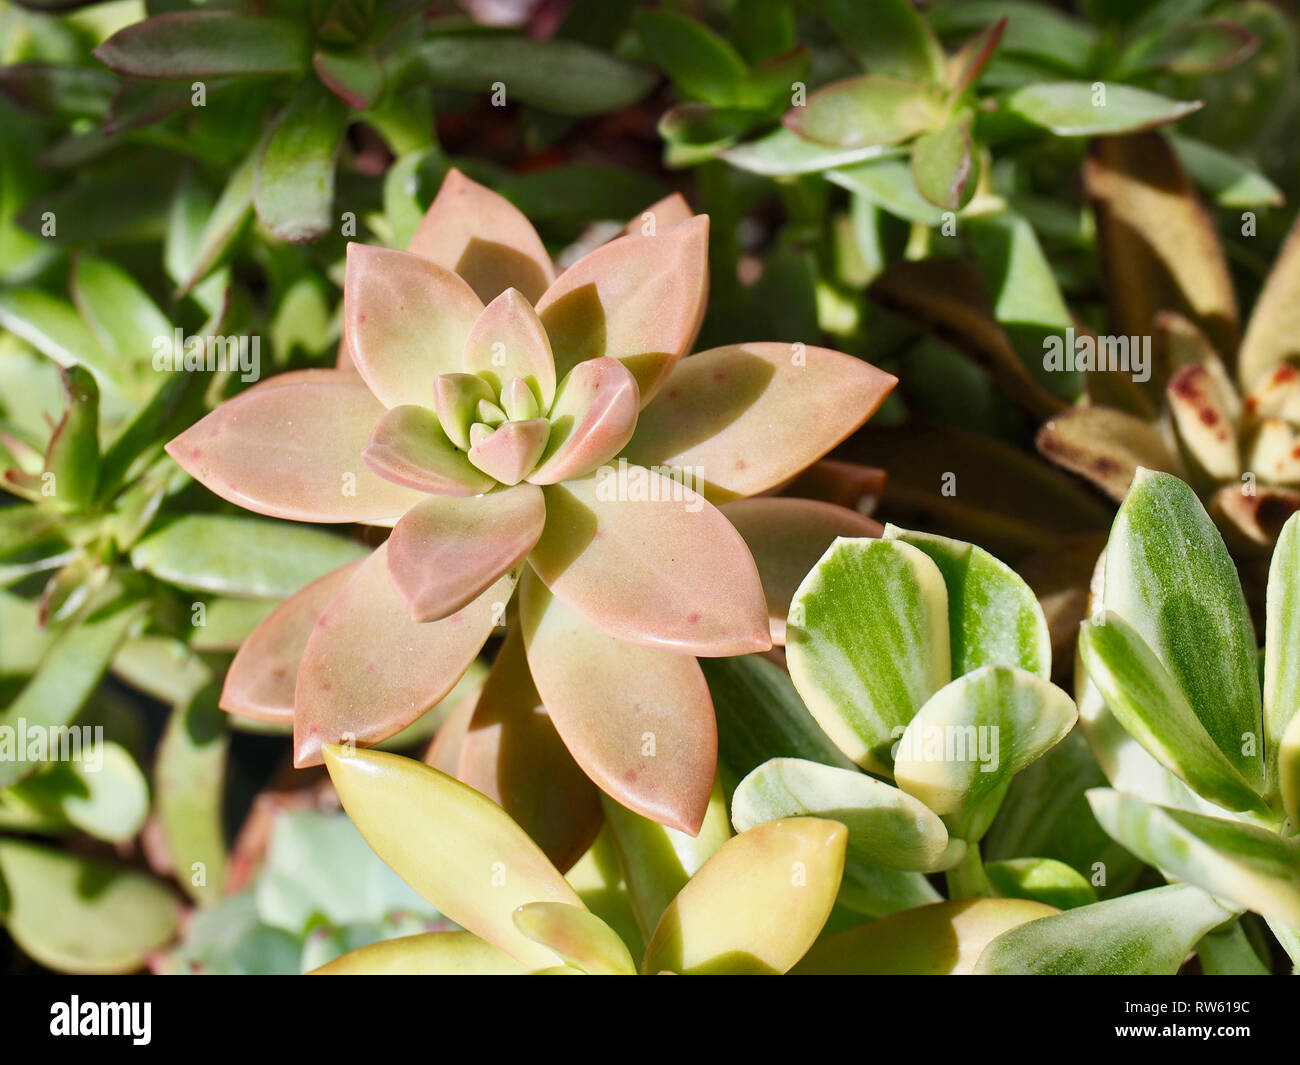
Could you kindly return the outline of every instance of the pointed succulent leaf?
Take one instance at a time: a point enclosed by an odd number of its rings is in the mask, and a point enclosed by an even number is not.
[[[488,491],[495,481],[473,465],[462,451],[457,449],[443,432],[438,416],[426,407],[403,403],[382,413],[361,453],[365,465],[384,480],[419,493],[468,497]],[[423,505],[413,500],[415,506]]]
[[[166,80],[300,73],[306,69],[310,54],[309,34],[306,25],[285,19],[262,17],[228,11],[183,11],[155,15],[123,28],[95,49],[94,55],[112,70],[131,77]]]
[[[759,493],[780,484],[828,452],[872,416],[896,383],[895,378],[854,357],[801,343],[753,343],[712,349],[681,360],[668,376],[661,395],[643,411],[626,456],[642,466],[674,467],[691,474],[706,497],[719,502]]]
[[[470,932],[462,931],[446,931],[405,936],[379,941],[349,952],[312,971],[309,975],[517,975],[527,971],[508,954]]]
[[[375,853],[449,919],[531,968],[554,965],[554,955],[522,934],[513,923],[513,912],[523,904],[541,901],[559,902],[582,908],[581,900],[540,850],[500,807],[473,789],[417,761],[381,752],[345,749],[329,744],[324,751],[325,762],[344,808]]]
[[[1243,482],[1223,485],[1210,500],[1210,512],[1216,524],[1230,540],[1234,551],[1238,551],[1245,557],[1266,555],[1274,546],[1286,520],[1300,509],[1300,491],[1269,485],[1251,485]]]
[[[8,892],[2,916],[7,931],[24,953],[49,969],[79,973],[129,973],[143,968],[148,954],[163,947],[177,932],[179,909],[174,894],[155,878],[120,865],[100,863],[14,839],[0,840],[0,881]]]
[[[1265,744],[1268,749],[1275,749],[1296,718],[1300,717],[1300,517],[1292,516],[1283,528],[1272,557],[1267,584],[1265,659],[1263,689],[1263,717]]]
[[[878,523],[847,507],[817,500],[780,497],[762,497],[737,500],[722,505],[718,508],[742,535],[757,565],[768,607],[769,623],[773,644],[785,644],[788,611],[795,592],[807,573],[837,537],[861,538],[879,536],[883,529]]]
[[[522,905],[514,914],[515,924],[524,935],[551,950],[567,965],[590,975],[636,975],[636,966],[625,944],[605,922],[587,910],[563,903],[539,901]]]
[[[971,119],[969,115],[955,117],[938,129],[921,134],[912,146],[911,167],[917,190],[926,200],[945,211],[958,211],[968,203],[975,192],[977,169],[970,129]]]
[[[439,374],[434,383],[434,407],[442,430],[457,448],[466,451],[470,448],[469,428],[477,419],[477,413],[480,403],[494,400],[491,388],[479,374],[458,373]]]
[[[344,295],[344,327],[353,361],[368,386],[387,408],[409,403],[432,408],[434,379],[440,374],[460,371],[467,337],[484,308],[470,286],[453,272],[419,255],[355,243],[349,243]]]
[[[910,908],[820,940],[795,970],[796,974],[931,975],[966,974],[972,972],[984,948],[1003,932],[1056,913],[1053,907],[1027,900],[979,898],[937,903]]]
[[[449,170],[434,200],[412,237],[408,250],[464,277],[482,303],[488,304],[509,288],[517,289],[530,303],[536,303],[554,279],[554,268],[542,242],[523,213],[502,196],[475,182],[454,168]]]
[[[626,643],[591,626],[547,590],[531,573],[526,572],[521,590],[520,621],[529,668],[542,701],[570,753],[595,784],[621,804],[653,820],[691,834],[700,831],[715,774],[717,741],[711,701],[698,664],[689,655]]]
[[[544,533],[530,557],[531,566],[560,600],[607,634],[633,643],[710,656],[747,653],[770,648],[765,605],[757,571],[742,538],[715,507],[687,487],[656,472],[620,463],[619,469],[604,467],[594,476],[545,487],[547,518]]]
[[[1051,676],[1051,649],[1046,620],[1034,592],[1014,570],[978,546],[942,536],[902,529],[891,524],[885,527],[884,538],[907,543],[925,553],[938,566],[947,588],[953,678],[984,666],[999,665],[1024,670],[1046,680]]]
[[[460,610],[523,560],[541,535],[545,519],[545,506],[541,491],[531,485],[518,485],[477,497],[432,497],[408,511],[396,525],[387,543],[389,576],[415,622],[434,621]]]
[[[738,170],[768,176],[830,171],[836,167],[846,167],[887,154],[897,154],[900,149],[874,145],[851,149],[831,148],[805,140],[787,127],[783,126],[754,139],[725,149],[717,154]]]
[[[1116,409],[1099,406],[1083,406],[1069,409],[1055,416],[1040,429],[1036,441],[1039,452],[1059,465],[1089,480],[1117,502],[1124,498],[1139,468],[1178,472],[1182,466],[1164,442],[1157,428],[1147,421]]]
[[[934,84],[906,80],[882,74],[867,74],[837,81],[811,94],[804,105],[792,109],[785,115],[784,124],[798,135],[818,144],[843,149],[890,145],[906,141],[940,124],[943,118],[943,90]]]
[[[1067,734],[1077,719],[1076,707],[1067,694],[1041,677],[1005,666],[986,666],[961,676],[934,694],[917,712],[901,736],[893,764],[898,785],[940,815],[950,816],[949,828],[957,833],[972,824],[986,803],[1005,791],[1011,777],[1041,756]]]
[[[1167,142],[1158,134],[1101,138],[1092,143],[1084,171],[1085,190],[1096,207],[1098,238],[1114,332],[1128,336],[1149,335],[1157,311],[1178,310],[1201,327],[1219,352],[1230,353],[1237,347],[1238,313],[1235,293],[1216,228]]]
[[[590,847],[600,828],[602,818],[599,793],[568,752],[538,694],[528,669],[518,625],[511,627],[484,684],[460,748],[454,775],[501,805],[561,871],[567,872]]]
[[[641,972],[779,974],[791,969],[811,946],[829,917],[843,872],[847,830],[836,822],[814,818],[797,818],[763,824],[724,843],[669,905],[651,938],[641,965]]]
[[[384,87],[384,71],[371,45],[349,48],[319,46],[312,53],[312,66],[321,82],[342,101],[355,110],[367,110],[377,101]]]
[[[545,447],[550,430],[549,422],[544,417],[525,420],[504,422],[494,430],[483,432],[477,440],[475,431],[486,429],[480,423],[471,427],[471,447],[467,456],[470,463],[503,485],[516,485],[534,468]]]
[[[910,794],[854,770],[837,768],[795,758],[773,758],[749,773],[737,787],[732,800],[732,820],[741,833],[762,824],[790,817],[812,816],[840,822],[848,829],[847,856],[866,864],[906,870],[934,871],[942,868],[949,841],[947,829],[937,815]]]
[[[1170,133],[1168,138],[1181,163],[1195,183],[1212,195],[1215,203],[1220,207],[1244,209],[1281,206],[1285,201],[1284,193],[1248,159],[1199,140]]]
[[[331,230],[334,192],[335,163],[347,122],[348,110],[343,101],[317,84],[307,80],[272,125],[254,177],[253,203],[260,221],[278,238],[297,244],[317,240]]]
[[[792,680],[814,717],[839,748],[862,767],[887,774],[892,766],[891,746],[920,707],[951,678],[947,595],[941,571],[921,550],[899,541],[837,539],[801,584],[792,603],[787,632],[787,659]]]
[[[578,363],[605,355],[624,362],[637,380],[643,408],[653,398],[671,370],[693,342],[702,320],[707,286],[708,217],[702,215],[655,230],[654,234],[620,237],[586,255],[561,275],[537,302],[537,309],[551,342],[560,379]]]
[[[125,270],[108,260],[83,254],[76,260],[70,285],[73,300],[82,316],[104,348],[116,358],[127,373],[140,374],[158,338],[172,336],[171,323],[141,286]]]
[[[1216,482],[1236,479],[1242,468],[1233,409],[1239,402],[1229,381],[1217,361],[1184,366],[1171,377],[1166,392],[1168,406],[1173,416],[1179,439],[1194,464]],[[1255,466],[1262,474],[1265,467]]]
[[[1260,797],[1231,760],[1222,752],[1196,714],[1179,684],[1138,632],[1118,615],[1108,611],[1101,620],[1085,622],[1080,635],[1080,652],[1090,680],[1098,686],[1110,710],[1130,733],[1153,757],[1202,796],[1230,810],[1264,812]]]
[[[260,142],[232,171],[215,204],[203,215],[203,222],[191,246],[173,251],[169,265],[177,286],[176,298],[190,294],[212,271],[238,236],[253,210],[252,198],[256,172],[261,156]],[[178,231],[173,224],[172,235]]]
[[[626,365],[615,359],[603,357],[580,363],[564,379],[549,413],[550,432],[546,447],[537,467],[527,478],[535,484],[552,484],[589,474],[618,454],[630,440],[636,427],[640,400],[636,379]]]
[[[1189,885],[1170,885],[1076,908],[1011,928],[989,943],[981,955],[974,972],[985,974],[1080,975],[1174,975],[1205,933],[1227,920],[1231,915],[1202,890]]]
[[[507,384],[513,378],[521,378],[535,389],[544,409],[549,409],[555,394],[556,380],[554,362],[546,332],[532,305],[518,290],[511,288],[505,290],[487,305],[470,330],[464,349],[463,368],[466,372],[479,375],[487,381],[495,395],[503,395]]]
[[[474,659],[502,615],[513,589],[513,578],[507,574],[461,610],[436,622],[414,623],[389,578],[386,545],[382,545],[363,562],[317,621],[301,660],[294,701],[295,765],[320,765],[322,744],[350,738],[361,744],[375,744],[410,724],[447,694]],[[404,653],[394,658],[392,648],[402,648]]]
[[[1094,814],[1107,832],[1139,857],[1171,876],[1195,885],[1214,895],[1292,927],[1300,927],[1300,844],[1254,825],[1150,803],[1111,789],[1094,789],[1087,794]]]
[[[1215,743],[1253,788],[1262,784],[1261,708],[1256,639],[1236,569],[1219,534],[1192,490],[1176,477],[1141,469],[1117,516],[1108,542],[1103,606],[1128,622],[1169,670]]]
[[[739,104],[739,91],[748,70],[745,62],[729,42],[700,22],[669,11],[639,11],[635,17],[636,34],[658,67],[662,68],[684,96],[721,106]]]
[[[390,524],[422,497],[371,472],[360,458],[372,431],[385,411],[356,374],[333,370],[309,370],[280,375],[258,384],[226,402],[166,445],[168,453],[190,474],[215,493],[245,509],[275,517],[314,522],[366,522]]]
[[[945,76],[953,97],[958,97],[977,82],[997,51],[1007,28],[1009,17],[1004,15],[971,38],[947,60]]]
[[[997,894],[1002,897],[1027,899],[1065,910],[1097,902],[1097,894],[1091,883],[1077,870],[1064,862],[1046,858],[1023,858],[988,862],[984,864],[984,872]]]
[[[44,473],[52,476],[53,500],[61,509],[78,510],[93,502],[98,484],[101,461],[99,445],[99,391],[92,374],[81,366],[71,366],[60,371],[60,380],[65,410],[51,437],[45,454]]]
[[[1296,714],[1290,721],[1277,743],[1277,768],[1278,786],[1283,806],[1292,827],[1300,825],[1300,714]]]
[[[1238,356],[1237,379],[1243,389],[1252,389],[1266,372],[1285,363],[1294,363],[1300,352],[1295,338],[1300,330],[1300,310],[1294,295],[1300,285],[1300,223],[1292,228],[1274,263],[1249,319]]]
[[[287,723],[292,721],[294,696],[300,662],[315,624],[329,604],[346,584],[362,561],[358,559],[321,576],[291,596],[273,610],[243,643],[226,673],[220,704],[225,711],[256,720]]]
[[[1063,81],[1028,85],[1013,92],[1006,102],[1006,108],[1032,123],[1063,137],[1103,136],[1139,132],[1173,122],[1202,107],[1201,101],[1181,101],[1122,84],[1104,84],[1104,94],[1091,82]]]

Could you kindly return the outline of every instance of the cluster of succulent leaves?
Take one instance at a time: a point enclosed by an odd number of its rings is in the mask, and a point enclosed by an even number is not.
[[[522,3],[513,29],[475,21],[477,3],[15,0],[0,7],[0,722],[103,728],[82,761],[0,760],[0,919],[18,954],[67,971],[264,972],[1179,972],[1265,972],[1300,960],[1294,588],[1297,570],[1296,246],[1282,205],[1299,194],[1296,22],[1260,0],[1081,0],[1076,4],[824,0]],[[342,697],[303,734],[294,683],[314,623],[356,574],[376,646],[437,624],[463,593],[390,561],[404,539],[379,528],[235,500],[184,453],[214,421],[358,367],[368,422],[349,470],[399,488],[410,508],[543,496],[555,526],[587,514],[569,479],[548,480],[555,426],[597,408],[635,437],[572,448],[586,463],[622,452],[646,464],[744,459],[751,473],[703,485],[717,572],[696,591],[712,639],[672,628],[652,601],[576,594],[563,547],[473,534],[487,512],[465,515],[459,570],[505,565],[464,654],[434,671],[372,658],[414,701],[374,727]],[[706,410],[671,403],[645,360],[603,357],[580,307],[546,317],[545,284],[618,240],[697,242],[651,268],[701,292],[699,212],[709,216],[709,306],[683,368],[731,371],[732,418],[798,345],[819,385],[708,451]],[[398,285],[402,247],[443,267],[438,298],[507,327],[519,374],[466,363],[460,334],[419,395],[388,395],[382,350],[401,336],[365,341],[363,289]],[[1155,338],[1152,380],[1043,370],[1044,342],[1070,330]],[[438,192],[478,190],[464,236],[525,250],[501,288],[421,226]],[[158,370],[158,339],[180,334],[260,337],[264,381],[250,389],[237,370]],[[277,815],[269,848],[248,812],[283,785],[326,767],[349,818],[302,807]],[[663,715],[654,773],[625,747],[633,719],[605,713],[621,675]],[[932,757],[927,736],[979,737],[996,727],[995,759]],[[892,382],[842,351],[897,375],[900,387],[833,454],[777,497],[769,493],[870,415]],[[273,451],[245,447],[247,474],[274,472]],[[360,656],[343,654],[339,676],[366,690]],[[888,469],[880,526],[856,512],[883,484]],[[667,526],[635,530],[650,562]],[[357,442],[339,420],[315,449]]]

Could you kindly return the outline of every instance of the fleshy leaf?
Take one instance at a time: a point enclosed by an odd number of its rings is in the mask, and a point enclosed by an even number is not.
[[[787,660],[792,680],[814,717],[839,748],[855,762],[875,772],[889,773],[892,763],[891,747],[920,707],[951,678],[947,595],[941,571],[921,550],[897,541],[837,539],[799,587],[792,604],[787,633]]]
[[[1291,927],[1300,927],[1300,844],[1253,825],[1150,803],[1111,789],[1094,789],[1087,794],[1094,814],[1109,834],[1150,864],[1173,876]]]
[[[557,374],[561,378],[580,362],[605,355],[624,362],[637,380],[643,407],[651,401],[673,367],[695,340],[703,316],[707,284],[708,217],[702,215],[655,230],[653,235],[638,234],[615,239],[583,257],[556,280],[537,303],[537,309],[552,344]]]
[[[1117,517],[1108,543],[1103,606],[1119,615],[1137,631],[1172,674],[1214,742],[1254,788],[1262,784],[1261,704],[1255,635],[1236,569],[1217,530],[1189,486],[1174,477],[1141,469]]]
[[[1205,933],[1230,918],[1230,914],[1204,892],[1189,885],[1171,885],[1077,908],[1018,926],[998,936],[981,954],[975,972],[983,974],[1051,975],[1174,975]]]
[[[477,439],[474,431],[486,428],[480,423],[472,426],[470,435],[471,447],[467,457],[472,464],[494,480],[504,485],[516,485],[534,468],[545,447],[550,429],[548,421],[543,418],[533,418],[523,421],[508,421]]]
[[[1126,85],[1111,83],[1101,85],[1101,92],[1093,82],[1064,81],[1029,85],[1013,92],[1004,105],[1015,114],[1062,137],[1111,135],[1139,132],[1176,121],[1202,107],[1201,101],[1180,101]]]
[[[1124,498],[1139,467],[1174,472],[1182,466],[1166,445],[1157,428],[1145,420],[1119,410],[1098,406],[1083,406],[1069,409],[1053,418],[1040,429],[1036,441],[1038,450],[1055,463],[1089,480],[1117,502]]]
[[[804,577],[837,537],[862,538],[879,536],[883,530],[879,523],[847,507],[819,500],[778,497],[760,497],[737,500],[721,505],[719,509],[741,534],[755,560],[767,603],[771,636],[774,644],[783,645],[786,639],[787,616],[792,599]]]
[[[503,197],[466,177],[455,168],[449,170],[434,200],[412,237],[408,250],[462,276],[484,304],[489,303],[507,289],[514,288],[535,305],[554,279],[554,270],[544,246],[524,213]]]
[[[797,818],[763,824],[724,843],[668,906],[651,939],[641,966],[642,973],[669,971],[686,974],[781,974],[792,968],[810,947],[825,924],[839,888],[848,833],[842,824],[815,818]]]
[[[295,765],[319,765],[321,745],[351,738],[361,744],[373,744],[403,729],[446,695],[469,666],[502,616],[513,589],[513,577],[506,575],[460,611],[436,622],[414,623],[392,585],[388,572],[386,545],[382,545],[363,562],[317,621],[301,660],[295,695]],[[402,655],[394,657],[393,648],[402,648]]]
[[[362,561],[358,559],[332,571],[314,581],[276,607],[243,643],[226,673],[220,704],[226,711],[256,720],[288,723],[292,720],[294,695],[300,661],[312,631],[320,616],[346,584]]]
[[[1129,732],[1153,757],[1202,796],[1230,810],[1264,811],[1260,798],[1231,760],[1222,752],[1196,714],[1181,687],[1139,633],[1114,612],[1107,612],[1102,620],[1083,623],[1079,647],[1090,680],[1098,686],[1110,710]]]
[[[1167,387],[1167,402],[1174,419],[1179,439],[1194,464],[1213,481],[1218,482],[1235,479],[1242,470],[1235,409],[1240,402],[1218,359],[1212,362],[1184,366],[1172,376]],[[1267,466],[1256,464],[1254,468],[1262,475],[1267,476]]]
[[[535,389],[544,409],[549,409],[555,394],[556,380],[554,362],[546,332],[532,305],[518,290],[511,288],[505,290],[488,304],[471,329],[464,348],[463,368],[466,372],[480,375],[490,384],[497,395],[503,394],[506,384],[513,378],[521,378]]]
[[[706,498],[718,502],[756,494],[778,485],[827,453],[868,419],[897,382],[895,378],[858,359],[834,351],[804,344],[753,343],[712,349],[679,361],[666,380],[662,393],[643,411],[627,453],[628,460],[649,467],[671,466],[690,473]]]
[[[878,0],[868,8],[854,0],[815,0],[813,6],[828,22],[867,70],[925,81],[939,81],[945,69],[943,51],[926,21],[908,0]]]
[[[626,946],[614,931],[599,918],[585,909],[558,902],[533,902],[521,906],[514,914],[515,924],[524,935],[551,950],[568,965],[591,975],[636,975],[636,966]]]
[[[408,403],[389,409],[379,417],[361,453],[365,465],[385,480],[418,492],[449,496],[474,496],[489,490],[495,481],[470,463],[465,454],[455,448],[443,432],[437,415],[426,407]],[[422,505],[422,496],[412,501],[412,505]]]
[[[253,202],[259,219],[277,237],[295,244],[318,240],[331,230],[336,158],[344,135],[348,114],[345,103],[315,82],[305,82],[273,124],[258,164],[254,181]]]
[[[979,546],[932,534],[901,529],[891,524],[883,530],[886,539],[902,541],[921,550],[937,565],[944,578],[948,599],[953,678],[984,666],[999,665],[1023,670],[1047,680],[1051,674],[1051,654],[1050,639],[1043,611],[1032,590],[1016,572]]]
[[[882,975],[942,975],[971,973],[987,944],[1006,931],[1056,913],[1052,907],[1026,900],[981,898],[937,903],[911,908],[820,940],[796,969],[795,974]]]
[[[939,129],[921,134],[912,147],[911,166],[917,189],[926,200],[945,211],[956,211],[965,206],[974,193],[977,173],[970,128],[971,119],[967,115],[950,121]]]
[[[591,845],[600,828],[602,817],[598,791],[567,750],[539,697],[530,675],[518,626],[511,627],[486,680],[460,747],[454,776],[496,801],[534,840],[558,869],[567,872]]]
[[[470,448],[469,429],[477,419],[478,404],[485,401],[490,402],[495,398],[490,387],[485,380],[476,374],[456,373],[438,375],[434,383],[434,407],[442,430],[458,449],[466,451]]]
[[[216,494],[256,513],[302,521],[392,523],[422,496],[370,472],[360,456],[384,410],[357,375],[335,370],[307,370],[275,376],[232,398],[166,445],[168,452],[185,470]]]
[[[1265,664],[1263,687],[1263,717],[1265,744],[1269,750],[1276,749],[1288,732],[1300,739],[1292,726],[1300,716],[1300,517],[1292,516],[1283,528],[1273,555],[1269,571],[1266,602],[1267,615]]]
[[[419,255],[350,242],[348,249],[344,297],[345,332],[352,360],[368,386],[387,408],[409,403],[432,408],[434,380],[439,374],[459,371],[467,337],[484,308],[470,286],[456,274]]]
[[[538,541],[545,521],[545,506],[541,491],[532,485],[520,485],[476,497],[433,497],[419,504],[400,519],[387,543],[389,572],[394,587],[415,622],[431,622],[460,610],[521,561]]]
[[[732,819],[739,832],[788,817],[813,816],[841,822],[848,830],[847,855],[865,864],[908,870],[933,871],[942,868],[949,841],[947,829],[937,815],[912,795],[858,772],[794,758],[773,758],[751,772],[739,783],[732,798]]]
[[[550,432],[546,448],[537,467],[527,478],[535,484],[551,484],[587,475],[619,453],[633,436],[641,401],[636,379],[624,364],[615,359],[603,357],[580,363],[564,379],[549,414]]]
[[[1238,356],[1238,381],[1244,389],[1252,389],[1266,371],[1284,363],[1293,363],[1300,354],[1296,339],[1300,331],[1300,309],[1294,295],[1300,282],[1300,224],[1293,226],[1275,261],[1251,314]]]
[[[123,28],[95,49],[94,56],[116,72],[137,78],[183,80],[249,75],[294,74],[305,70],[309,61],[310,48],[306,26],[286,19],[260,17],[228,11],[182,11],[155,15]]]
[[[381,752],[343,749],[329,744],[324,751],[327,767],[345,810],[375,853],[444,915],[530,968],[554,965],[554,955],[519,932],[512,919],[515,909],[529,902],[550,901],[582,907],[581,900],[540,850],[500,807],[473,789],[417,761]]]
[[[976,838],[991,817],[986,806],[1001,799],[1012,777],[1066,736],[1078,718],[1075,705],[1068,695],[1048,681],[1024,671],[1001,666],[986,666],[961,676],[937,692],[918,710],[900,739],[893,768],[898,785],[947,818],[950,831],[963,838]]]
[[[943,91],[939,86],[880,74],[869,74],[837,81],[811,94],[804,105],[791,109],[784,118],[786,126],[799,135],[818,144],[845,149],[901,143],[937,125],[942,121]]]
[[[544,705],[570,753],[595,784],[623,805],[651,819],[690,834],[700,832],[715,774],[717,741],[711,701],[698,664],[688,655],[622,642],[590,626],[554,596],[530,573],[524,574],[519,617],[530,670]]]
[[[1063,862],[1046,858],[1022,858],[984,863],[984,871],[990,883],[999,896],[1033,900],[1063,910],[1097,902],[1097,895],[1091,883],[1077,870]]]
[[[544,488],[548,522],[530,558],[533,568],[559,599],[608,635],[637,644],[711,656],[740,654],[769,649],[766,605],[755,564],[739,534],[712,505],[683,484],[655,472],[621,462],[618,468],[604,466],[597,475]]]
[[[309,975],[393,975],[519,975],[526,969],[507,954],[469,932],[448,931],[419,934],[378,941],[345,954],[312,971]]]

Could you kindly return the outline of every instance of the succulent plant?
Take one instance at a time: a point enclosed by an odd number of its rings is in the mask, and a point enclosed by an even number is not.
[[[1300,517],[1289,518],[1275,548],[1268,580],[1267,619],[1262,664],[1241,585],[1222,538],[1190,487],[1170,474],[1140,469],[1119,511],[1094,586],[1090,616],[1080,634],[1079,706],[1083,727],[1113,787],[1088,792],[1095,816],[1111,836],[1172,879],[1201,887],[1236,913],[1248,910],[1261,914],[1294,960],[1300,952],[1300,849],[1295,839],[1300,812],[1300,695],[1293,664],[1298,643],[1297,582],[1300,578]]]
[[[522,641],[540,698],[579,765],[623,803],[683,827],[698,829],[713,777],[713,721],[705,684],[691,657],[760,651],[771,645],[768,610],[755,562],[743,538],[714,505],[774,488],[816,459],[865,420],[887,394],[893,378],[849,356],[800,343],[739,345],[684,358],[703,314],[707,220],[673,199],[646,211],[636,231],[593,251],[558,277],[528,221],[504,199],[453,171],[405,252],[353,244],[347,260],[344,349],[357,370],[309,371],[275,377],[230,400],[168,445],[169,453],[209,489],[249,509],[287,519],[392,525],[392,536],[367,559],[325,576],[274,611],[245,644],[226,678],[222,705],[239,714],[294,722],[296,764],[320,764],[322,744],[350,738],[368,745],[400,731],[449,690],[505,616],[518,579]]]

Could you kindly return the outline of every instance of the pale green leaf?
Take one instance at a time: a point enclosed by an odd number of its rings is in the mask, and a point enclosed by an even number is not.
[[[1009,110],[1059,136],[1097,136],[1138,132],[1175,121],[1200,108],[1200,101],[1180,101],[1122,84],[1065,81],[1028,85],[1013,92],[1004,104]]]
[[[599,918],[585,909],[557,902],[535,902],[526,904],[515,911],[514,922],[521,932],[536,942],[550,949],[565,963],[590,975],[636,975],[636,965],[626,946],[614,931]]]
[[[1098,897],[1093,887],[1081,873],[1063,862],[1046,858],[1021,858],[984,863],[984,873],[999,896],[1033,900],[1064,910],[1096,902]]]

